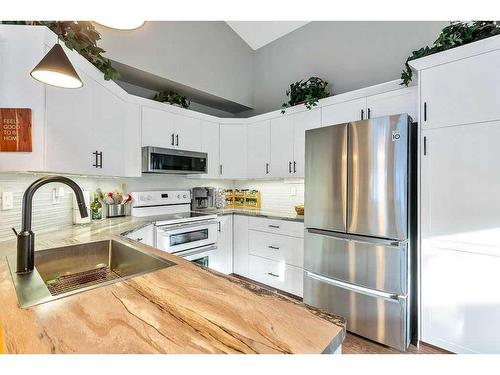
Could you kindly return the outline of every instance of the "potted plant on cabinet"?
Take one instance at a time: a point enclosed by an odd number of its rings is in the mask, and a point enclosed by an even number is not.
[[[451,22],[449,26],[444,27],[432,47],[426,46],[412,52],[412,55],[408,57],[401,75],[402,80],[401,85],[408,86],[412,79],[413,73],[408,63],[409,61],[473,42],[486,38],[500,34],[500,21],[478,21],[468,22],[459,21]]]
[[[179,94],[179,93],[172,91],[162,91],[158,93],[153,97],[153,100],[161,102],[168,102],[169,104],[178,106],[186,109],[189,108],[190,104],[190,100],[185,96]]]
[[[288,98],[290,98],[289,101],[282,104],[283,109],[282,109],[281,113],[285,113],[285,109],[289,107],[301,104],[305,104],[306,108],[310,110],[314,106],[316,106],[319,100],[330,95],[327,88],[328,82],[318,77],[311,77],[305,81],[301,80],[291,84],[289,89],[285,91]]]

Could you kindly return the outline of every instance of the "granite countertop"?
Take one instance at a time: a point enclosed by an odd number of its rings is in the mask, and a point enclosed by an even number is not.
[[[345,337],[345,322],[343,318],[324,312],[251,283],[207,269],[151,247],[133,242],[144,250],[174,262],[175,266],[25,309],[20,309],[5,257],[0,257],[0,348],[9,353],[331,353],[337,349]],[[145,225],[146,219],[127,217],[103,220],[97,223],[70,227],[65,230],[38,234],[36,238],[37,249],[42,249],[118,237],[120,233]],[[15,241],[0,242],[0,254],[15,252]],[[120,237],[122,241],[133,241]]]
[[[304,215],[298,215],[293,211],[282,211],[272,210],[252,209],[228,208],[223,209],[209,209],[195,210],[198,212],[213,213],[219,215],[225,215],[234,214],[248,216],[259,217],[263,217],[273,219],[293,221],[300,222],[304,222]]]

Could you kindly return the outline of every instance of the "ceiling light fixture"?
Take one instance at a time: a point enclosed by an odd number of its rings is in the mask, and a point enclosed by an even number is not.
[[[96,23],[103,26],[114,29],[121,30],[132,30],[137,29],[144,25],[145,21],[135,20],[120,20],[112,19],[114,20],[109,20],[93,21]]]
[[[77,73],[60,44],[56,43],[52,48],[36,66],[30,73],[33,78],[43,83],[54,86],[65,88],[79,88],[83,86],[83,83]]]

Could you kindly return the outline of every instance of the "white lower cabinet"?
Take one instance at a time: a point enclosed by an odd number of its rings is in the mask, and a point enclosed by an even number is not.
[[[154,235],[155,228],[153,224],[151,224],[136,230],[127,234],[126,237],[133,240],[150,246],[154,246],[155,244],[155,233]]]
[[[217,249],[212,257],[211,255],[209,267],[224,274],[231,274],[233,271],[233,218],[231,214],[217,217],[218,226]]]
[[[303,255],[304,247],[303,232],[304,228],[303,223],[272,219],[234,215],[234,273],[241,275],[256,281],[298,296],[302,297],[303,271]]]
[[[233,273],[243,276],[248,277],[248,216],[234,215],[233,219],[234,221],[233,226],[234,230],[233,237],[234,235],[233,258]]]
[[[277,234],[269,233],[265,233],[253,230],[249,230],[249,254],[262,257],[279,262],[284,262],[287,264],[303,268],[304,239],[293,237]]]
[[[295,266],[288,265],[283,261],[279,262],[257,256],[249,255],[249,273],[248,277],[256,281],[284,291],[298,296],[302,297],[303,293],[303,269]]]
[[[422,341],[458,353],[500,353],[500,294],[497,289],[500,284],[500,248],[496,249],[496,255],[488,255],[457,250],[457,243],[424,240],[422,246],[421,305]]]

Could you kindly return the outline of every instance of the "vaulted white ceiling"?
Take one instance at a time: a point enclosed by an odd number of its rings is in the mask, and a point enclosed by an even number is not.
[[[289,33],[309,23],[309,21],[225,21],[254,51]]]

